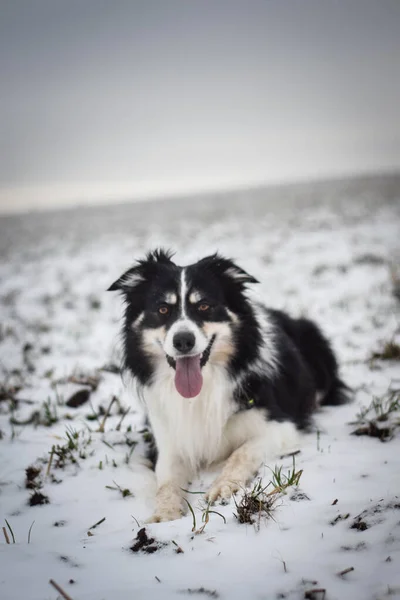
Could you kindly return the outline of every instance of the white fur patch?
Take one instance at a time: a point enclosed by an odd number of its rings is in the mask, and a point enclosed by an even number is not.
[[[148,328],[144,329],[142,334],[143,344],[143,348],[146,353],[151,356],[156,357],[162,358],[163,361],[166,361],[165,357],[165,353],[163,349],[163,341],[165,337],[165,328],[166,327],[162,326],[157,328]]]
[[[142,312],[133,322],[131,326],[133,329],[137,327],[143,320],[145,315],[144,316],[144,312]]]
[[[165,362],[158,369],[154,383],[143,391],[150,418],[162,460],[162,454],[172,455],[187,465],[190,473],[194,472],[202,465],[209,464],[214,461],[221,451],[225,425],[235,409],[232,399],[232,385],[228,378],[224,368],[208,363],[203,370],[203,386],[199,395],[192,399],[185,399],[177,392],[174,381],[175,371]]]
[[[165,297],[165,302],[168,304],[175,305],[177,302],[177,294],[173,293],[167,293]]]
[[[239,268],[235,267],[229,267],[225,272],[230,278],[235,280],[236,281],[241,282],[245,282],[249,280],[249,275],[241,271]]]
[[[131,273],[133,274],[128,274],[124,276],[121,280],[121,283],[123,287],[128,288],[134,287],[134,286],[143,281],[143,276],[137,273]]]
[[[209,360],[211,364],[217,364],[222,366],[226,366],[235,349],[233,343],[233,332],[229,323],[223,322],[205,322],[203,326],[203,330],[208,340],[210,340],[215,334],[215,340],[213,344]]]
[[[239,386],[241,382],[251,372],[263,374],[273,378],[279,368],[279,363],[277,350],[275,329],[267,314],[264,310],[262,305],[255,303],[253,307],[256,320],[259,326],[262,339],[262,344],[260,348],[258,357],[251,363],[243,374],[237,378],[236,382]]]
[[[193,304],[199,303],[202,298],[202,296],[199,291],[194,291],[190,294],[189,298],[189,302]]]
[[[227,308],[225,309],[228,315],[233,323],[238,323],[239,321],[239,317],[234,313]]]

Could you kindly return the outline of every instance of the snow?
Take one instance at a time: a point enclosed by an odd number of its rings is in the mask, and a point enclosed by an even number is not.
[[[160,202],[3,217],[0,221],[0,301],[2,317],[0,334],[1,384],[21,386],[13,412],[9,400],[0,400],[0,502],[2,527],[8,520],[17,541],[8,545],[0,530],[0,597],[4,600],[55,600],[59,593],[48,584],[51,577],[75,600],[115,600],[131,598],[303,598],[308,589],[325,588],[327,600],[348,598],[362,600],[400,597],[400,510],[394,506],[400,502],[400,435],[384,443],[375,438],[350,436],[357,411],[390,387],[400,389],[399,362],[369,361],[370,355],[399,332],[399,304],[392,293],[390,266],[399,254],[400,180],[394,177],[295,187],[164,203]],[[100,368],[119,361],[120,298],[103,291],[137,258],[157,244],[176,249],[178,262],[186,263],[217,250],[237,259],[239,264],[262,282],[253,293],[270,305],[315,318],[330,337],[339,357],[344,380],[357,391],[353,404],[322,410],[316,417],[316,431],[305,436],[295,466],[303,471],[299,489],[310,499],[292,500],[290,492],[279,500],[273,519],[261,520],[259,527],[237,523],[234,503],[214,508],[227,519],[213,513],[202,534],[193,534],[191,515],[170,523],[145,525],[149,536],[167,544],[151,555],[128,550],[154,507],[155,478],[146,461],[142,409],[130,382]],[[79,432],[79,443],[91,439],[78,463],[57,469],[54,455],[46,477],[51,448],[66,443],[66,430]],[[25,468],[33,464],[42,467],[43,491],[50,499],[49,505],[28,506],[31,491],[25,488]],[[88,386],[66,380],[97,373],[102,378],[87,402],[77,409],[64,405],[74,392]],[[47,401],[59,420],[47,428],[42,424],[11,425],[10,418],[24,422],[35,409],[45,418],[43,403]],[[101,434],[98,421],[86,419],[108,405],[117,396]],[[205,473],[191,485],[191,491],[205,491],[214,474]],[[364,531],[349,528],[355,518],[366,509],[369,528]],[[187,495],[196,512],[197,528],[201,525],[200,495]],[[292,458],[277,458],[276,464],[291,468]],[[260,471],[266,484],[272,475],[266,466]],[[133,492],[124,498],[117,486]],[[104,517],[105,521],[88,533],[90,527]],[[354,570],[342,576],[337,574],[351,566]],[[126,408],[130,410],[117,428]]]

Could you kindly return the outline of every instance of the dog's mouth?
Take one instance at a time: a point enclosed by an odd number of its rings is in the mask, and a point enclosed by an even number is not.
[[[202,369],[208,362],[213,344],[216,336],[213,335],[207,347],[202,354],[197,355],[180,357],[174,358],[168,355],[166,357],[169,365],[175,369],[175,385],[178,392],[185,398],[192,398],[198,395],[201,390],[203,382]]]

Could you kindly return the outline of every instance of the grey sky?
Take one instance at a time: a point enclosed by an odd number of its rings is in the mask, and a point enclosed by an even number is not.
[[[17,201],[22,188],[29,203],[29,190],[46,187],[67,198],[70,188],[78,195],[86,189],[122,190],[133,195],[321,175],[400,166],[400,2],[396,0],[241,0],[145,0],[139,1],[67,0],[3,0],[0,5],[0,204]]]

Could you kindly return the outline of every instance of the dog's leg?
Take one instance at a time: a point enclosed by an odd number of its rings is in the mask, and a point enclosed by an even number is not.
[[[292,423],[286,422],[281,423],[275,422],[266,422],[263,434],[249,439],[236,448],[226,461],[221,473],[213,483],[208,491],[207,498],[209,502],[213,502],[219,498],[224,499],[230,498],[233,493],[245,487],[248,482],[252,479],[263,462],[288,449],[292,449],[296,444],[298,440],[298,435],[295,427]]]
[[[164,451],[164,453],[160,453],[156,467],[157,487],[155,512],[147,522],[156,522],[169,521],[178,519],[184,514],[183,499],[184,493],[181,488],[186,488],[190,477],[189,470],[178,457]]]

